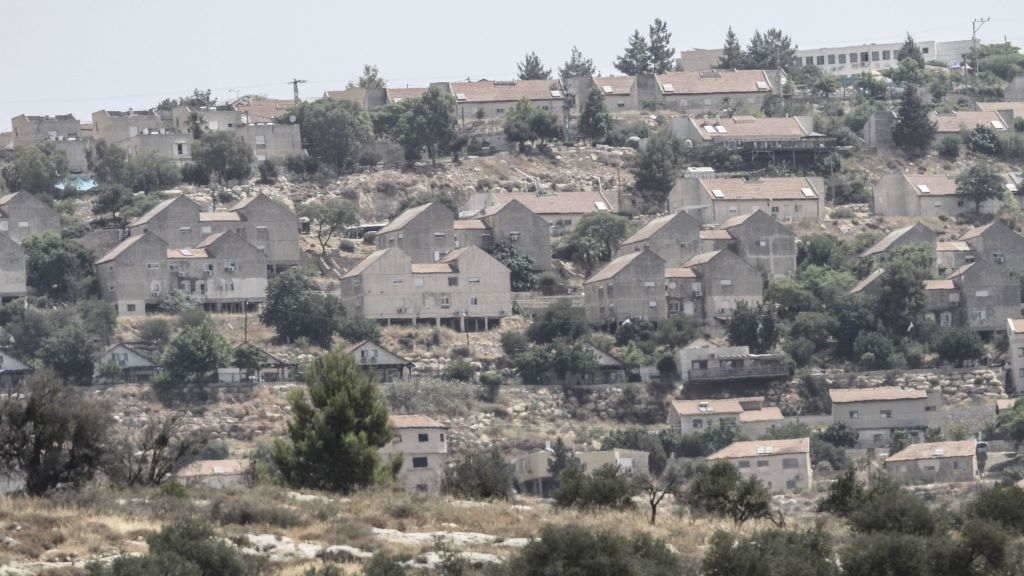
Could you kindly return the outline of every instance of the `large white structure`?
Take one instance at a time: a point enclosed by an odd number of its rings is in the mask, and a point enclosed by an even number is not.
[[[886,70],[898,66],[897,54],[903,44],[903,40],[895,43],[850,45],[846,46],[796,50],[795,62],[801,65],[813,65],[831,74],[841,76],[856,75],[866,72]],[[948,42],[916,41],[926,62],[939,61],[951,67],[959,67],[971,49],[971,40],[948,41]]]

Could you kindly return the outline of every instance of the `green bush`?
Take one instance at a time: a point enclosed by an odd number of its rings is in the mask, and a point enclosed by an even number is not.
[[[512,493],[514,477],[512,467],[506,461],[500,450],[493,449],[467,453],[455,466],[448,469],[445,478],[445,491],[459,497],[485,500],[494,499],[508,499]]]
[[[259,572],[257,559],[244,557],[234,548],[213,532],[208,526],[192,521],[184,521],[164,527],[160,532],[147,537],[148,553],[141,556],[123,556],[116,559],[108,566],[96,564],[90,565],[87,569],[90,576],[248,576]]]
[[[229,524],[242,525],[263,525],[281,528],[288,528],[302,525],[306,523],[298,513],[291,509],[278,504],[271,498],[267,498],[265,494],[257,493],[223,495],[216,499],[210,507],[211,516],[215,521],[223,525]]]
[[[553,575],[576,576],[678,576],[694,572],[685,570],[677,555],[662,541],[654,538],[645,533],[638,533],[629,538],[613,532],[599,532],[580,525],[544,526],[539,538],[532,540],[510,560],[507,567],[501,573],[511,576],[549,576]]]
[[[606,464],[588,475],[579,461],[574,459],[558,476],[558,488],[554,495],[556,505],[562,507],[574,507],[586,509],[605,507],[623,509],[633,507],[632,498],[637,492],[637,485],[633,477],[614,464]]]
[[[461,358],[457,358],[447,364],[442,374],[442,378],[464,382],[469,382],[473,380],[475,374],[475,370],[470,362]]]
[[[947,135],[940,140],[938,147],[938,151],[940,156],[948,160],[954,160],[958,158],[960,154],[960,138],[956,136]]]
[[[784,351],[792,358],[794,363],[798,366],[806,366],[811,360],[815,351],[815,344],[811,340],[803,337],[787,341],[783,347]]]
[[[967,133],[966,140],[967,148],[975,152],[991,155],[998,155],[1001,150],[1000,141],[993,129],[986,126],[979,125]]]

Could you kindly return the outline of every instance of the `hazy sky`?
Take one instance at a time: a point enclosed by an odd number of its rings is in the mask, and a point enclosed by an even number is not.
[[[968,3],[937,0],[791,0],[714,2],[530,0],[494,4],[484,1],[444,0],[409,2],[403,0],[346,2],[321,0],[247,1],[207,0],[0,0],[0,130],[9,130],[9,118],[21,113],[39,114],[72,113],[85,122],[96,109],[152,108],[163,97],[180,96],[195,87],[211,88],[222,101],[247,92],[289,98],[291,77],[310,80],[300,88],[304,98],[340,87],[358,75],[364,63],[376,63],[391,86],[422,85],[432,81],[514,77],[516,63],[526,51],[536,51],[548,67],[558,67],[576,44],[605,73],[615,72],[611,64],[634,28],[644,29],[655,16],[668,20],[676,49],[719,47],[730,24],[745,42],[755,29],[780,27],[803,48],[901,40],[908,30],[919,40],[969,39],[971,18],[992,17],[979,36],[985,42],[1008,40],[1024,45],[1024,0],[974,0]]]

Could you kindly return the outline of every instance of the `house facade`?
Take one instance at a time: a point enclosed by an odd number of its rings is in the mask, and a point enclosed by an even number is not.
[[[59,234],[61,230],[60,217],[56,210],[38,198],[27,192],[14,192],[0,197],[0,234],[5,235],[15,242],[20,244],[28,236],[46,233]]]
[[[517,252],[531,258],[537,271],[542,271],[551,269],[551,227],[547,220],[516,199],[486,209],[480,219],[489,231],[490,241],[506,243],[514,247]]]
[[[385,250],[396,248],[402,251],[415,263],[438,262],[455,248],[454,225],[455,215],[443,204],[433,202],[407,209],[377,232],[375,239],[378,250]]]
[[[461,125],[471,124],[477,121],[490,121],[503,119],[514,108],[517,103],[524,99],[542,110],[555,115],[561,126],[564,118],[564,88],[559,80],[525,80],[503,81],[480,80],[471,82],[453,82],[446,85],[454,97],[456,104],[456,116]]]
[[[252,149],[257,163],[266,160],[280,161],[290,156],[301,155],[303,151],[300,128],[299,124],[259,123],[257,124],[245,124],[236,126],[232,129],[237,136]]]
[[[708,456],[707,460],[711,462],[725,461],[735,465],[742,476],[759,478],[771,493],[796,492],[805,491],[813,488],[813,473],[810,461],[810,438],[805,438],[781,440],[761,440],[736,442]]]
[[[774,278],[795,275],[797,268],[797,237],[790,229],[763,210],[757,209],[752,212],[731,218],[722,223],[720,229],[728,232],[733,240],[728,246],[746,262],[770,278]]]
[[[597,212],[616,212],[618,208],[618,198],[609,191],[592,191],[556,192],[546,192],[542,193],[493,191],[482,195],[482,210],[486,213],[491,213],[499,206],[516,199],[527,208],[547,221],[550,226],[550,234],[552,238],[572,233],[583,216]]]
[[[972,482],[978,479],[977,450],[977,440],[970,439],[962,441],[936,442],[913,444],[890,456],[885,461],[885,470],[889,477],[901,484],[924,484],[966,482]]]
[[[788,377],[790,372],[783,354],[752,354],[747,346],[716,346],[706,340],[700,339],[676,351],[675,357],[681,380],[685,383],[699,384],[721,382],[767,380]]]
[[[975,255],[1018,276],[1024,274],[1024,236],[1014,230],[1004,220],[996,219],[988,224],[968,230],[958,239],[968,245]]]
[[[110,144],[123,145],[131,138],[144,133],[154,133],[159,134],[165,132],[166,128],[162,119],[155,111],[116,111],[100,110],[92,114],[93,137],[98,140],[105,140]]]
[[[814,131],[813,117],[799,116],[772,118],[757,118],[753,116],[738,115],[730,118],[700,118],[692,116],[681,116],[672,119],[671,130],[687,147],[718,145],[737,152],[758,153],[785,152],[793,154],[804,151],[827,150],[831,148],[834,140]]]
[[[80,138],[81,123],[71,114],[47,116],[22,115],[11,118],[12,130],[12,145],[17,146],[30,146],[49,141],[56,141]]]
[[[877,72],[898,67],[898,54],[903,45],[903,41],[892,43],[870,43],[833,47],[806,49],[797,49],[794,62],[799,65],[814,66],[830,74],[838,76],[854,76],[866,73]],[[917,44],[925,61],[940,61],[952,68],[960,67],[972,50],[972,40],[942,41],[917,40]]]
[[[646,249],[615,258],[584,282],[584,303],[588,320],[594,324],[616,324],[628,319],[658,322],[666,317],[665,282],[665,261],[651,250]]]
[[[900,173],[883,176],[875,186],[872,201],[873,212],[878,216],[895,217],[954,218],[961,214],[974,212],[976,204],[963,198],[958,192],[955,180],[947,176]],[[981,209],[982,213],[992,213],[997,210],[1001,202],[997,199],[982,203]]]
[[[22,297],[27,294],[27,272],[26,268],[27,258],[21,246],[4,233],[0,233],[0,303],[5,303],[12,299]]]
[[[620,256],[647,249],[661,257],[669,267],[679,266],[702,251],[700,236],[701,222],[686,212],[676,212],[654,218],[632,235],[621,243],[616,254]]]
[[[941,403],[941,396],[931,397],[925,391],[889,386],[869,388],[834,388],[828,391],[833,406],[831,410],[834,424],[843,424],[858,433],[858,447],[886,448],[897,431],[905,432],[915,442],[923,441],[928,425],[928,413],[936,411]]]
[[[824,216],[826,190],[824,180],[817,177],[743,179],[739,178],[698,178],[685,177],[678,178],[668,197],[669,208],[671,212],[684,211],[692,215],[705,224],[721,224],[733,218],[760,210],[783,222],[810,221],[822,220]]]
[[[419,415],[391,415],[388,422],[395,433],[392,442],[381,448],[380,452],[384,457],[393,456],[401,458],[401,466],[398,473],[397,482],[406,490],[410,492],[437,494],[441,493],[448,456],[448,428],[433,419]]]
[[[1017,317],[1006,319],[1006,327],[1008,339],[1008,347],[1007,352],[1009,373],[1007,379],[1007,389],[1015,395],[1024,395],[1024,319]]]
[[[966,321],[967,326],[978,332],[987,333],[1004,330],[1006,319],[1018,317],[1021,311],[1020,282],[1005,269],[983,259],[979,259],[952,272],[947,279],[952,281],[959,294],[959,307],[962,314],[961,319]]]
[[[143,347],[123,342],[119,342],[111,345],[101,352],[96,361],[96,371],[93,379],[101,379],[103,365],[117,366],[120,380],[130,383],[139,383],[148,381],[159,372],[160,367],[154,351]]]
[[[895,248],[902,246],[922,244],[934,249],[937,242],[937,233],[923,223],[916,223],[910,226],[899,228],[890,232],[873,245],[859,255],[863,258],[878,258],[890,255]]]
[[[409,378],[412,374],[414,364],[375,342],[365,340],[354,344],[345,349],[346,353],[353,357],[362,368],[373,375],[376,382],[387,383]]]
[[[414,263],[399,247],[375,251],[340,279],[341,300],[348,310],[364,318],[384,323],[445,325],[458,330],[487,330],[512,313],[510,274],[509,269],[475,245],[454,250],[437,263]]]
[[[691,271],[695,281],[687,285],[688,278],[681,278],[674,285],[670,281],[666,287],[668,302],[668,314],[686,314],[686,299],[699,297],[700,302],[694,309],[702,311],[702,320],[706,327],[715,327],[726,322],[741,301],[753,306],[763,301],[764,279],[762,273],[730,250],[721,250],[697,255],[684,263],[683,269]],[[688,276],[685,272],[673,270],[673,274],[681,277]],[[681,302],[678,306],[673,302]]]

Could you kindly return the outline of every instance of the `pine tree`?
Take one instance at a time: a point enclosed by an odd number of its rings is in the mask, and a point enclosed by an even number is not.
[[[545,69],[538,55],[534,51],[526,54],[523,61],[517,64],[518,68],[518,75],[520,80],[539,80],[550,79],[551,73],[550,69]]]
[[[763,34],[756,30],[748,46],[745,67],[756,69],[787,69],[793,64],[796,50],[789,36],[785,35],[781,30],[773,28],[768,30]]]
[[[595,76],[596,72],[592,59],[584,57],[582,53],[578,50],[576,46],[573,46],[570,58],[559,70],[559,74],[564,83],[570,79]]]
[[[604,95],[600,87],[594,87],[589,93],[579,121],[579,131],[582,136],[593,143],[601,142],[607,137],[611,130],[612,119],[606,108]]]
[[[631,76],[649,73],[651,69],[649,46],[647,39],[636,29],[629,39],[627,48],[621,56],[617,57],[614,63],[615,68],[624,74]]]
[[[730,25],[725,40],[722,56],[720,57],[719,68],[728,69],[737,69],[742,67],[744,55],[742,48],[736,35]]]
[[[288,440],[278,439],[273,446],[272,457],[287,482],[293,486],[345,492],[357,487],[371,485],[381,471],[377,450],[392,440],[387,407],[380,394],[365,371],[348,355],[339,350],[334,350],[316,359],[306,376],[308,390],[296,389],[289,397],[293,415],[288,424]]]
[[[915,86],[907,85],[904,90],[902,101],[897,113],[897,119],[892,128],[893,141],[904,153],[913,158],[924,156],[934,140],[936,133],[936,125],[928,116],[929,110],[922,100]]]
[[[903,45],[897,53],[896,57],[897,63],[907,59],[915,60],[922,69],[925,65],[925,62],[922,51],[916,44],[912,36],[908,33],[905,41]]]
[[[660,212],[663,208],[668,195],[675,183],[675,172],[677,158],[675,137],[665,129],[657,133],[650,138],[645,149],[641,152],[636,166],[633,170],[635,181],[636,194],[643,202],[645,209]]]
[[[667,22],[657,18],[649,27],[648,35],[649,39],[648,49],[651,71],[657,74],[662,74],[673,69],[675,62],[675,54],[674,50],[671,46],[671,34],[668,29]]]
[[[1005,184],[1003,178],[993,166],[987,163],[978,163],[965,170],[956,178],[957,192],[963,197],[975,203],[975,212],[980,213],[982,204],[987,201],[1001,198],[1005,189]]]
[[[374,65],[364,64],[362,74],[354,84],[350,82],[348,85],[349,88],[355,87],[369,89],[383,89],[385,86],[385,80],[379,76],[379,68]]]

